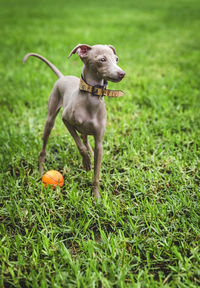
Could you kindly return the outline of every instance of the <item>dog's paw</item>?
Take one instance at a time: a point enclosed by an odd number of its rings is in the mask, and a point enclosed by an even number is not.
[[[94,201],[99,200],[101,199],[101,196],[97,187],[93,187],[92,196],[92,197],[96,200]]]

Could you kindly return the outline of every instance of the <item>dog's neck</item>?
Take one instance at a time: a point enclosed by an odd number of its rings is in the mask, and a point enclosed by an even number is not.
[[[85,65],[83,66],[82,75],[87,84],[92,85],[90,86],[100,85],[104,85],[104,81],[103,79],[98,77],[98,75],[94,73],[90,68]]]

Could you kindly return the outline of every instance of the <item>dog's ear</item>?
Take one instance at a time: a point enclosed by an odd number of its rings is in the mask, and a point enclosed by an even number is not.
[[[92,48],[92,46],[85,44],[78,44],[77,46],[73,48],[73,49],[70,53],[68,57],[69,59],[72,55],[73,54],[77,53],[81,58],[87,57],[86,56],[88,55],[88,51]]]
[[[108,45],[113,51],[113,52],[116,56],[116,50],[114,46],[112,45]]]

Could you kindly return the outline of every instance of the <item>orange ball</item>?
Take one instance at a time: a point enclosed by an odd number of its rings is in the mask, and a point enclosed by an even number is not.
[[[54,189],[58,184],[61,188],[62,187],[64,183],[64,179],[61,173],[55,170],[51,170],[47,172],[43,175],[42,180],[43,184],[44,182],[45,187],[50,186],[52,186]]]

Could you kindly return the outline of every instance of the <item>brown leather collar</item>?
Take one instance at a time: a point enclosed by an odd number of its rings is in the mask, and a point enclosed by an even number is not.
[[[85,80],[84,81],[82,74],[80,80],[80,85],[79,87],[81,91],[85,91],[90,93],[94,96],[98,96],[101,97],[105,96],[112,97],[120,97],[124,95],[124,92],[120,90],[111,90],[106,88],[107,86],[107,80],[103,86],[99,85],[92,86],[92,85],[87,84]]]

